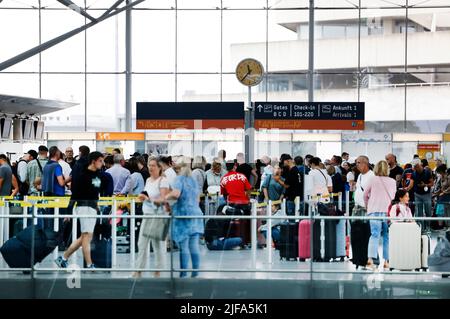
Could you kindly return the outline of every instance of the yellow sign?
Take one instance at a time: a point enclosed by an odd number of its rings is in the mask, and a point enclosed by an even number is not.
[[[96,135],[96,140],[101,141],[128,141],[126,140],[135,141],[141,141],[145,140],[145,133],[133,132],[97,132]]]
[[[428,162],[429,166],[432,170],[436,168],[436,161],[440,156],[440,144],[418,144],[418,152],[417,154],[419,155],[420,159],[426,159]]]
[[[444,133],[444,138],[442,139],[446,142],[450,142],[450,133]]]

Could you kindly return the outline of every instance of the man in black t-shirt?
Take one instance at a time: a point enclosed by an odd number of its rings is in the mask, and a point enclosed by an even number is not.
[[[415,159],[413,162],[414,171],[412,175],[413,182],[414,186],[415,208],[415,217],[431,217],[432,202],[432,198],[431,189],[434,183],[431,171],[428,169],[424,169],[419,159]],[[425,230],[429,230],[430,226],[430,222],[425,222],[421,221],[422,229]]]
[[[303,183],[302,176],[300,173],[291,156],[287,154],[283,154],[282,160],[282,164],[285,170],[285,181],[283,182],[279,176],[273,176],[274,180],[276,181],[285,188],[286,208],[286,214],[291,216],[295,215],[295,198],[300,197],[301,202],[303,199]]]
[[[391,154],[387,154],[385,158],[389,166],[390,171],[389,172],[389,177],[396,180],[397,184],[397,188],[401,188],[401,181],[404,170],[397,164],[397,159],[395,155]]]
[[[71,200],[76,206],[73,213],[75,215],[91,215],[93,218],[80,218],[80,227],[81,235],[65,252],[63,256],[58,257],[55,262],[59,267],[68,268],[68,260],[73,253],[82,247],[84,258],[86,262],[87,268],[96,268],[92,261],[90,251],[90,246],[96,222],[99,195],[101,188],[101,169],[104,165],[103,160],[103,155],[99,152],[91,152],[87,158],[88,166],[80,171],[79,177],[72,182],[76,184],[72,192]]]
[[[238,153],[236,157],[236,162],[237,166],[236,168],[236,172],[243,174],[247,178],[253,189],[257,181],[258,177],[256,173],[256,171],[252,166],[245,162],[244,154],[242,153]],[[253,175],[253,179],[251,178]]]

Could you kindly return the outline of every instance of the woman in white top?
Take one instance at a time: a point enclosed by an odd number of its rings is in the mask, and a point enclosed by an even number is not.
[[[401,222],[405,221],[414,222],[413,220],[408,220],[408,219],[413,217],[412,214],[411,210],[409,206],[409,193],[403,189],[399,189],[396,193],[394,201],[395,204],[393,205],[392,206],[389,213],[389,217],[398,217],[405,218],[405,220],[391,220],[390,222],[392,223],[397,222]]]
[[[173,165],[172,158],[171,156],[161,156],[159,157],[158,158],[158,165],[162,166],[162,171],[164,176],[167,180],[171,189],[172,189],[173,182],[174,183],[177,176],[177,174],[173,168],[172,165]]]
[[[147,180],[145,185],[144,192],[139,195],[139,199],[143,201],[143,211],[144,215],[152,215],[156,214],[157,206],[153,203],[154,201],[165,197],[169,192],[169,184],[166,178],[162,176],[162,167],[156,158],[149,158],[148,165],[150,176]],[[152,219],[143,219],[139,236],[138,245],[139,250],[137,260],[137,268],[144,268],[148,259],[148,253],[150,242],[151,242],[156,258],[156,268],[161,269],[163,266],[164,255],[166,252],[166,248],[165,241],[157,241],[142,235],[144,234],[143,230],[148,226]],[[132,277],[141,277],[141,272],[135,272]],[[160,276],[160,272],[158,271],[154,273],[155,278]]]

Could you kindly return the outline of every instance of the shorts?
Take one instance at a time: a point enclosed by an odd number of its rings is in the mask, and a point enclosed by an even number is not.
[[[86,206],[83,206],[79,207],[75,207],[74,210],[74,216],[81,215],[86,215],[95,216],[95,218],[79,218],[80,224],[80,232],[83,233],[93,233],[96,224],[97,218],[97,212],[94,208]]]

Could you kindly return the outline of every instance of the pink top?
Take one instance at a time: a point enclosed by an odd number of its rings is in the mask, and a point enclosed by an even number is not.
[[[396,181],[390,177],[378,176],[374,176],[371,181],[370,185],[365,189],[364,194],[364,199],[367,209],[367,214],[378,212],[384,213],[388,214],[388,209],[391,203],[395,196],[396,190]]]
[[[389,213],[389,217],[395,217],[412,218],[412,216],[411,209],[406,205],[402,203],[400,203],[392,206],[391,210]],[[401,220],[391,220],[391,222],[401,222]]]

